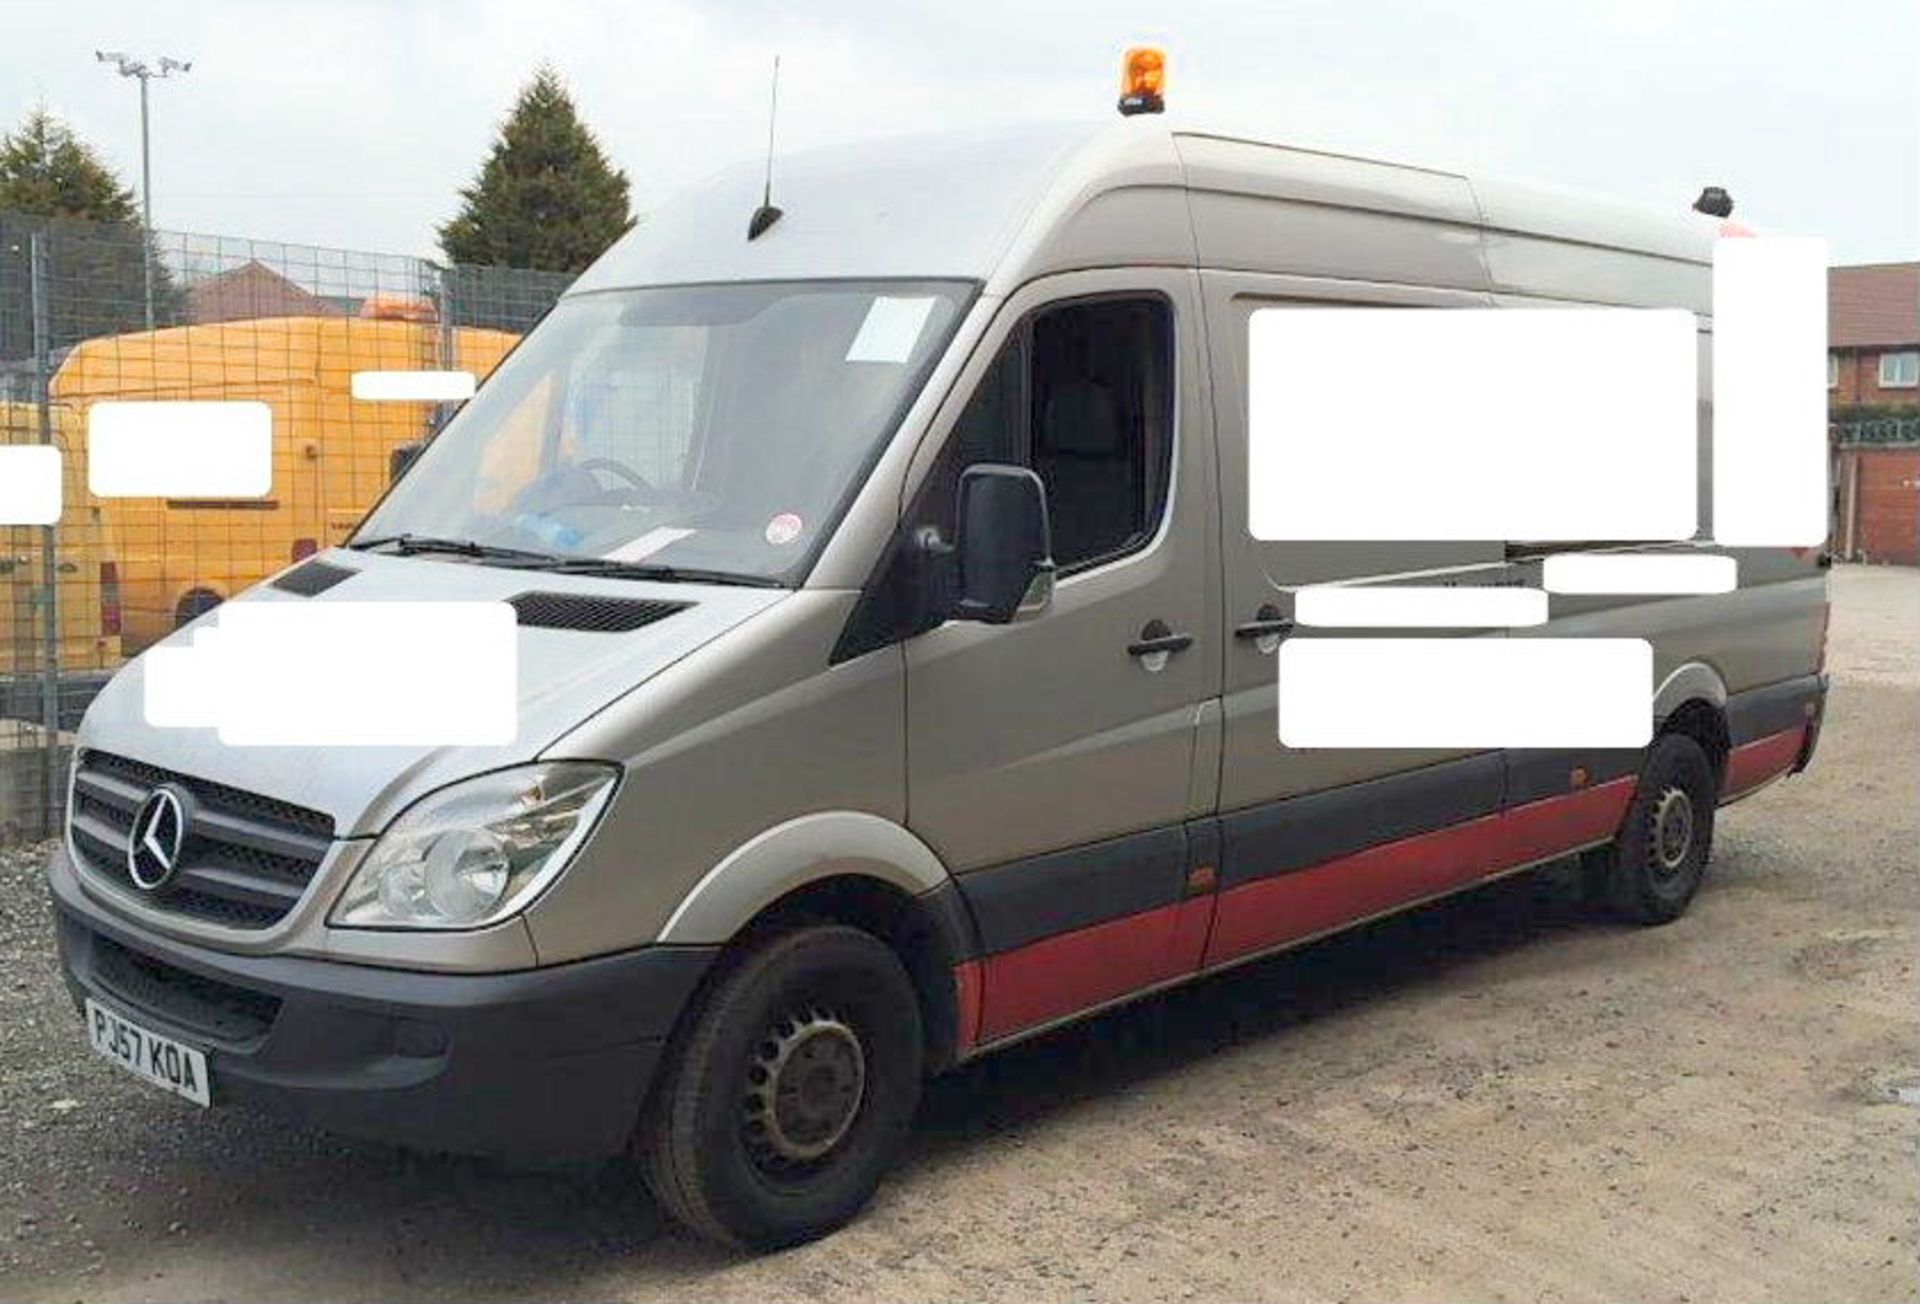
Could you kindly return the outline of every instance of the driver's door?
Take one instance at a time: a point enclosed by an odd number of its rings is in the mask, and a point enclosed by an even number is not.
[[[985,950],[981,1034],[988,1039],[1030,1028],[1195,969],[1211,907],[1207,831],[1188,822],[1212,813],[1217,757],[1220,654],[1212,466],[1191,273],[1133,269],[1051,278],[1011,300],[931,476],[936,519],[949,510],[943,494],[967,461],[1009,461],[1034,468],[1046,486],[1058,578],[1049,610],[1007,626],[949,622],[907,642],[908,821],[955,872],[979,925]],[[1157,631],[1189,640],[1169,651],[1138,651]]]

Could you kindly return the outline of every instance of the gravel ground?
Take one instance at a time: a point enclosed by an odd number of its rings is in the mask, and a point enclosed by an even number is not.
[[[1913,570],[1836,570],[1830,720],[1815,769],[1726,813],[1713,874],[1688,918],[1664,930],[1628,930],[1584,917],[1561,870],[1519,879],[1165,997],[1015,1050],[934,1085],[909,1160],[861,1222],[821,1244],[757,1259],[712,1250],[671,1230],[624,1169],[538,1174],[341,1142],[226,1109],[205,1113],[160,1095],[91,1056],[53,969],[39,848],[0,852],[0,1299],[888,1298],[1881,1300],[1915,1296],[1920,1078],[1915,991],[1919,578]]]

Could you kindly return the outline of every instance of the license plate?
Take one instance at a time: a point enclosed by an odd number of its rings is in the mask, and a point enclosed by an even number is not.
[[[141,1027],[89,999],[84,1004],[90,1044],[98,1053],[143,1079],[205,1107],[210,1105],[210,1079],[204,1053]]]

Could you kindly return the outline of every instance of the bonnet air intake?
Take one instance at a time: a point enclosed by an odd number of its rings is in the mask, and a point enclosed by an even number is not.
[[[315,596],[360,573],[355,569],[335,565],[314,559],[274,579],[270,587],[304,596]]]
[[[693,604],[664,600],[615,598],[586,594],[547,592],[526,592],[509,599],[520,626],[607,633],[629,632],[666,618]]]

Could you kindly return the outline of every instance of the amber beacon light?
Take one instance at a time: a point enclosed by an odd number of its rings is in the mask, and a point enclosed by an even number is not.
[[[1165,53],[1159,47],[1132,47],[1125,52],[1123,66],[1122,93],[1118,106],[1120,113],[1126,116],[1163,112],[1166,71]]]

